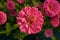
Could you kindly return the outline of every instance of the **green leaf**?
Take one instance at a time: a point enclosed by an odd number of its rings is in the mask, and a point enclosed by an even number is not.
[[[6,35],[8,36],[11,32],[11,30],[10,23],[6,23]]]
[[[17,24],[13,24],[15,25],[12,25],[12,30],[13,30],[17,29],[18,25]]]
[[[22,38],[27,35],[27,34],[20,32],[20,35]]]
[[[0,35],[3,34],[7,33],[5,32],[7,31],[0,31]]]
[[[13,38],[16,38],[14,39],[18,38],[18,40],[23,40],[23,38],[28,34],[23,33],[18,30],[19,31],[15,31],[17,32],[13,34]]]
[[[56,37],[54,35],[50,38],[53,40],[56,40]]]

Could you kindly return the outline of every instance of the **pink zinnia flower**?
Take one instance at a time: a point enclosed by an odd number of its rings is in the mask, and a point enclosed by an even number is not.
[[[6,4],[6,8],[9,10],[14,10],[15,9],[15,5],[13,1],[7,1]]]
[[[59,20],[58,16],[54,16],[56,17],[52,17],[50,20],[50,24],[55,28],[59,26]]]
[[[21,32],[24,32],[30,34],[34,34],[39,32],[40,31],[41,31],[43,23],[44,23],[44,20],[42,15],[41,12],[39,12],[37,8],[31,7],[26,7],[24,8],[20,11],[19,12],[17,16],[17,23]]]
[[[23,4],[24,2],[24,0],[17,0],[18,3]]]
[[[5,13],[1,11],[0,12],[0,25],[4,24],[7,20],[7,17]]]
[[[54,0],[45,0],[44,4],[43,8],[44,7],[45,12],[47,16],[52,17],[56,16],[58,13],[58,12],[60,5],[58,1]]]
[[[44,36],[47,38],[49,38],[53,35],[53,31],[49,29],[46,29],[44,32]]]

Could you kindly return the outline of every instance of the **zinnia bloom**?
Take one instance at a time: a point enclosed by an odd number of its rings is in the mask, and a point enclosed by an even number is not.
[[[56,17],[52,17],[50,20],[50,24],[55,28],[59,26],[59,20],[58,16],[54,16]]]
[[[24,0],[17,0],[18,3],[23,4],[24,2]]]
[[[46,29],[44,32],[44,36],[47,38],[49,38],[53,35],[53,31],[49,29]]]
[[[1,11],[0,12],[0,25],[4,24],[7,20],[7,17],[5,13]]]
[[[6,8],[9,10],[14,10],[15,9],[15,5],[13,1],[7,1],[6,4]]]
[[[52,17],[56,16],[58,13],[58,12],[60,5],[58,1],[54,0],[45,0],[44,4],[43,8],[44,7],[45,12],[47,16]]]
[[[22,8],[21,12],[20,10],[17,16],[17,23],[21,32],[24,32],[30,34],[34,34],[39,32],[40,31],[41,31],[43,23],[44,23],[44,20],[42,15],[41,12],[39,12],[37,8],[33,7],[24,7],[26,8]]]

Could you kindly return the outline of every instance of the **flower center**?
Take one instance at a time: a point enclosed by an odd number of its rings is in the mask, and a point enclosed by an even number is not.
[[[31,15],[28,15],[26,18],[26,20],[28,24],[28,26],[32,26],[30,25],[35,21],[35,17]]]
[[[50,3],[49,8],[51,11],[54,10],[54,6],[51,4]]]

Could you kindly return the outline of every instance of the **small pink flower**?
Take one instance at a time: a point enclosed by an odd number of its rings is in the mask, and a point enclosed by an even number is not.
[[[49,38],[53,35],[53,31],[49,29],[46,29],[44,32],[44,36],[47,38]]]
[[[17,12],[14,10],[10,11],[8,11],[9,15],[12,16],[16,16]]]
[[[59,26],[59,20],[58,16],[56,16],[50,19],[50,24],[55,28]]]
[[[24,2],[24,0],[17,0],[18,3],[23,4]]]
[[[7,17],[5,13],[1,11],[0,12],[0,25],[4,24],[7,20]]]
[[[41,31],[43,23],[44,23],[43,14],[42,16],[41,12],[39,12],[37,8],[31,7],[24,7],[26,8],[22,8],[21,12],[20,10],[19,13],[17,15],[17,23],[21,32],[24,32],[30,34],[34,34],[39,32],[40,31]]]
[[[15,5],[13,1],[7,1],[6,4],[6,8],[9,10],[14,10],[15,9]]]
[[[59,11],[60,6],[59,2],[55,0],[45,0],[44,4],[43,8],[44,7],[45,12],[47,16],[52,17],[56,16],[58,13],[58,9]]]

